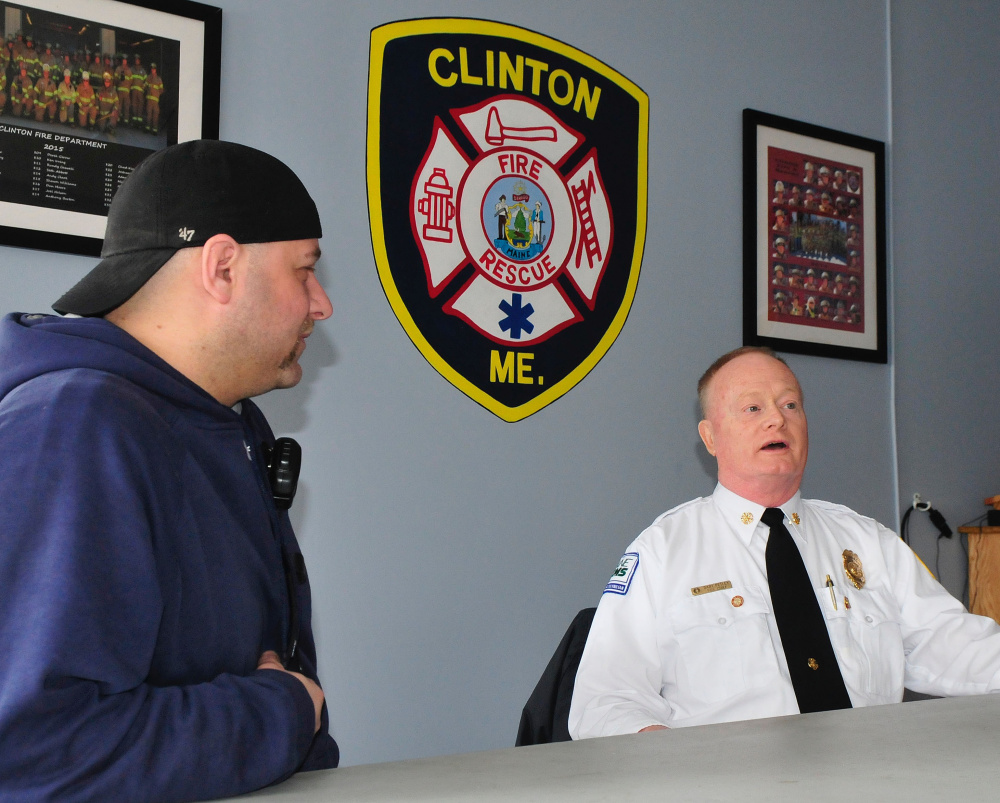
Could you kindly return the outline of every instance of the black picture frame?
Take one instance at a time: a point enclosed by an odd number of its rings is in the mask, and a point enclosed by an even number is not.
[[[743,110],[744,184],[744,345],[764,345],[779,351],[879,363],[887,363],[885,145],[880,141],[750,109]]]
[[[110,55],[113,70],[120,67],[123,54],[133,66],[136,54],[150,71],[154,62],[165,86],[158,102],[159,120],[147,119],[144,104],[142,121],[120,119],[112,133],[108,114],[102,114],[92,130],[88,119],[80,126],[78,110],[68,109],[65,122],[46,109],[39,121],[34,108],[27,117],[15,117],[10,82],[0,126],[0,245],[99,257],[111,198],[121,183],[144,156],[178,142],[200,138],[215,139],[219,137],[222,9],[190,0],[89,0],[65,14],[66,3],[55,0],[25,0],[24,4],[0,0],[0,17],[4,46],[10,48],[20,35],[34,39],[36,56],[54,56],[57,60],[49,72],[54,82],[62,81],[64,69],[71,69],[70,81],[82,86],[84,66],[107,71],[107,62],[90,62],[95,54],[102,60]],[[13,60],[7,70],[11,79],[22,77]],[[103,75],[93,84],[97,92],[104,88]]]

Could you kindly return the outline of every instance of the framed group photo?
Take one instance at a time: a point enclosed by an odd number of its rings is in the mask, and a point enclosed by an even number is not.
[[[764,345],[781,351],[881,363],[887,362],[887,330],[884,142],[749,109],[743,111],[744,167],[744,345]]]
[[[186,0],[93,0],[76,4],[58,0],[29,0],[25,3],[0,1],[0,67],[6,80],[0,107],[0,244],[93,256],[99,256],[112,197],[137,164],[152,152],[184,140],[219,137],[221,9]]]

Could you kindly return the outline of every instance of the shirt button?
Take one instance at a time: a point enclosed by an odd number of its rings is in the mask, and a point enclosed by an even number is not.
[[[873,622],[873,618],[869,615],[865,616],[865,622],[871,623]]]
[[[726,622],[727,621],[725,617],[721,617],[717,620],[720,625],[724,625]]]

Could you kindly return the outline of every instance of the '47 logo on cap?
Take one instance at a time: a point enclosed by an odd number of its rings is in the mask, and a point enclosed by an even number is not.
[[[195,234],[195,230],[184,227],[178,230],[178,234],[179,238],[187,242],[191,241],[194,234]]]
[[[595,59],[562,42],[507,24],[467,19],[426,19],[387,24],[372,31],[369,95],[368,184],[373,245],[381,281],[398,320],[428,361],[455,386],[504,420],[516,421],[536,412],[574,387],[603,357],[624,325],[638,281],[646,222],[648,97],[631,81]]]

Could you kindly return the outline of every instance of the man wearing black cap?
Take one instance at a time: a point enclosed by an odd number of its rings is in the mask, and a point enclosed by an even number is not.
[[[299,360],[315,322],[331,315],[331,305],[315,275],[321,228],[315,204],[288,166],[262,152],[232,143],[195,140],[148,156],[121,187],[110,208],[102,261],[52,307],[67,317],[10,314],[0,327],[0,557],[0,799],[176,801],[226,797],[282,780],[298,770],[335,767],[339,759],[317,677],[308,580],[299,547],[268,470],[275,439],[251,397],[301,380]]]

